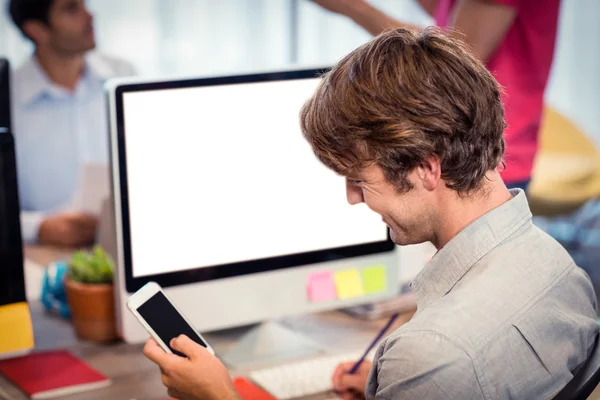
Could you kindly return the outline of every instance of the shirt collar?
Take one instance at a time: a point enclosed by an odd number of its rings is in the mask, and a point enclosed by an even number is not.
[[[512,199],[485,214],[466,227],[447,243],[443,248],[439,250],[412,282],[411,286],[417,295],[417,306],[421,309],[449,292],[471,268],[476,262],[511,235],[525,225],[530,225],[532,216],[525,193],[520,189],[510,189]]]
[[[28,105],[42,96],[46,94],[50,95],[57,94],[63,94],[67,91],[53,84],[42,69],[38,62],[36,57],[32,56],[20,69],[19,73],[20,77],[18,82],[19,88],[15,87],[15,92],[19,99],[22,105]]]
[[[99,55],[99,54],[94,52],[87,55],[85,61],[85,67],[86,69],[85,74],[87,74],[92,78],[98,81],[103,82],[109,79],[118,75],[113,63],[108,59]]]
[[[42,68],[34,54],[21,68],[22,79],[20,79],[20,87],[17,94],[22,105],[28,105],[43,96],[48,96],[57,98],[64,97],[71,95],[69,91],[53,83]],[[84,73],[81,78],[83,80],[93,80],[101,83],[116,75],[114,69],[108,61],[94,54],[89,54],[85,59]]]

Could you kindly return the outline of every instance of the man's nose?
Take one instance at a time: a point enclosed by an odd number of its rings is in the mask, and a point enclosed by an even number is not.
[[[346,183],[346,190],[347,200],[350,205],[354,205],[359,204],[364,202],[363,193],[362,195],[362,190],[360,187],[350,184],[347,180]]]

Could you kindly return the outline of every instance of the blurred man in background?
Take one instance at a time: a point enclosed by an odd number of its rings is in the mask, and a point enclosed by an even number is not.
[[[538,147],[538,139],[543,109],[545,91],[554,54],[560,4],[559,0],[417,0],[420,5],[435,21],[436,25],[445,28],[455,28],[454,33],[468,44],[477,57],[484,62],[504,89],[503,99],[508,127],[505,133],[506,145],[505,169],[502,173],[503,180],[511,188],[519,187],[526,190],[531,179],[534,162]],[[312,0],[329,11],[348,17],[372,34],[377,35],[388,28],[403,27],[411,29],[423,29],[394,19],[372,6],[364,0]]]
[[[96,234],[97,216],[71,209],[72,202],[79,189],[83,167],[89,163],[108,164],[108,137],[103,84],[108,78],[134,74],[131,64],[90,52],[96,46],[92,16],[82,0],[10,0],[9,10],[12,20],[24,35],[34,43],[35,50],[31,58],[13,73],[13,130],[15,135],[22,216],[23,239],[27,243],[36,242],[55,245],[78,246],[93,242]]]

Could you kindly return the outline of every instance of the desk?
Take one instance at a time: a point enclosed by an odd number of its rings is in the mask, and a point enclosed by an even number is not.
[[[34,330],[36,350],[66,348],[109,377],[112,381],[112,385],[105,388],[65,397],[64,400],[130,400],[154,400],[167,399],[166,390],[161,383],[159,369],[142,355],[143,344],[133,345],[120,342],[109,345],[102,345],[78,340],[70,323],[57,316],[46,313],[39,301],[30,304]],[[340,312],[328,312],[283,319],[278,322],[303,334],[319,343],[332,346],[332,351],[340,352],[353,351],[363,351],[387,320],[369,321],[358,320]],[[203,335],[218,354],[228,351],[245,331],[241,328],[222,332]],[[44,265],[54,260],[67,258],[72,251],[38,247],[27,247],[25,251],[26,256],[38,263]],[[11,400],[27,400],[26,396],[0,375],[0,387],[9,394]],[[406,322],[413,316],[411,312],[399,318],[394,328]],[[248,372],[243,370],[232,370],[232,376],[242,376]],[[308,397],[307,399],[321,399],[328,398],[323,395]]]
[[[142,355],[143,344],[133,345],[120,342],[112,345],[103,345],[80,341],[76,338],[71,324],[61,318],[45,313],[40,303],[35,302],[30,305],[34,329],[36,350],[66,348],[109,377],[112,381],[112,385],[105,388],[65,397],[64,400],[158,400],[167,398],[166,389],[161,385],[159,369]],[[329,345],[337,352],[362,350],[369,343],[386,321],[366,321],[358,320],[340,312],[327,312],[284,319],[280,321],[285,326],[291,328],[324,345]],[[204,335],[218,354],[228,351],[244,332],[242,329]],[[42,265],[56,259],[68,257],[69,251],[38,247],[26,249],[26,255]],[[0,388],[7,392],[10,400],[27,400],[26,396],[0,375]],[[411,320],[412,313],[401,315],[393,329]],[[589,398],[600,400],[600,385]],[[232,376],[242,376],[248,372],[243,370],[232,370]],[[331,396],[321,395],[304,398],[308,400],[326,399]]]

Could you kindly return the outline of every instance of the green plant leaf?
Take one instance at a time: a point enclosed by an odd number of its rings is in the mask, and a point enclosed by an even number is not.
[[[69,269],[69,279],[77,282],[89,284],[104,284],[113,282],[114,268],[114,263],[111,257],[103,250],[101,246],[95,246],[91,252],[81,250],[74,253],[68,263]]]

